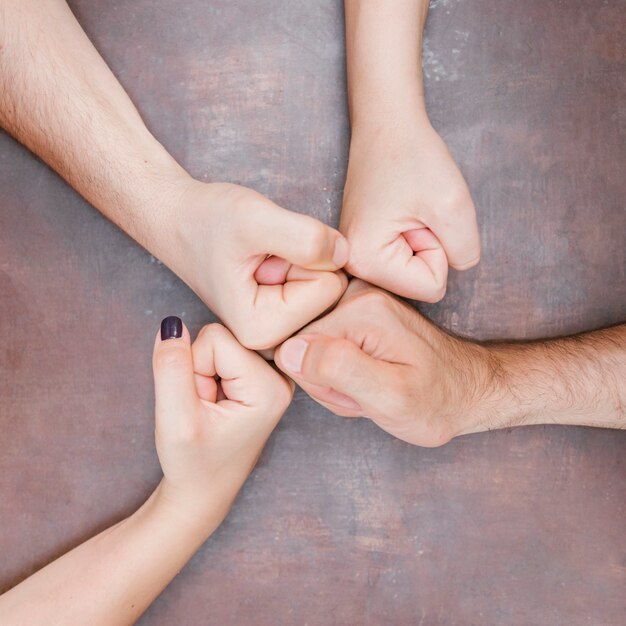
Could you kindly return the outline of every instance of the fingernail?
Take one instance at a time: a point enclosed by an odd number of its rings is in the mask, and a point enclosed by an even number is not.
[[[333,263],[338,267],[343,267],[347,263],[349,254],[349,249],[348,242],[343,237],[339,237],[336,242],[333,257]]]
[[[182,320],[178,317],[174,316],[170,316],[163,319],[161,323],[161,340],[173,339],[182,337],[183,331]]]
[[[300,373],[302,368],[303,359],[308,348],[309,344],[306,340],[299,338],[293,338],[284,343],[280,350],[280,358],[284,366],[290,371],[296,373]]]

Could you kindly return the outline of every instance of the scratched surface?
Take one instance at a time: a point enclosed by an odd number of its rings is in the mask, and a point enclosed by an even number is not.
[[[226,522],[144,616],[143,626],[278,624],[340,625],[471,624],[622,625],[626,611],[626,500],[625,433],[577,428],[537,427],[465,437],[437,450],[411,448],[364,422],[335,419],[299,392]],[[429,19],[425,56],[427,98],[433,122],[448,142],[470,184],[479,212],[485,257],[477,269],[453,276],[445,301],[422,309],[444,326],[476,338],[550,336],[598,327],[626,320],[626,95],[624,61],[626,1],[436,0]],[[72,546],[134,510],[156,484],[160,474],[152,438],[151,344],[159,319],[168,314],[180,314],[194,332],[212,316],[178,279],[89,207],[53,173],[5,135],[0,135],[0,520],[0,584],[4,589]],[[337,0],[185,0],[73,0],[72,7],[158,137],[196,177],[248,184],[288,207],[337,224],[348,143],[341,3]]]

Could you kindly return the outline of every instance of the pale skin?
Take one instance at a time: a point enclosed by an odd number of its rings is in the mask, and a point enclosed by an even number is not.
[[[445,293],[448,265],[459,270],[468,269],[480,261],[480,247],[474,205],[464,179],[443,141],[431,125],[425,108],[421,60],[422,36],[429,5],[429,0],[345,0],[349,104],[352,130],[348,171],[339,229],[349,240],[351,252],[347,270],[352,274],[402,296],[430,302],[440,300]]]
[[[82,626],[86,625],[119,626],[133,624],[223,520],[242,485],[253,467],[265,443],[291,400],[293,386],[258,355],[242,347],[227,329],[215,324],[203,328],[192,347],[188,331],[184,329],[182,337],[163,341],[157,336],[154,352],[156,446],[164,476],[154,493],[137,512],[58,559],[0,597],[0,623],[18,626]]]
[[[349,0],[345,1],[349,90],[352,135],[340,233],[308,217],[289,212],[248,188],[222,183],[205,184],[190,178],[147,129],[139,114],[62,0],[0,0],[0,123],[76,188],[86,199],[177,273],[224,321],[247,348],[272,348],[337,302],[348,285],[341,267],[400,295],[433,302],[444,296],[448,267],[464,270],[479,262],[480,246],[473,202],[462,175],[426,114],[421,73],[421,37],[428,9],[427,0]],[[386,292],[356,280],[334,310],[285,343],[276,352],[277,365],[323,405],[340,415],[369,417],[389,433],[416,445],[437,446],[463,434],[522,424],[554,423],[625,428],[626,331],[624,325],[571,338],[528,344],[478,344],[451,337]],[[182,338],[155,344],[156,438],[164,478],[147,502],[133,515],[70,552],[0,597],[0,621],[14,624],[129,624],[134,622],[224,518],[264,444],[291,399],[291,386],[253,353],[240,346],[225,328],[213,325],[204,330],[192,348],[186,329]]]
[[[0,0],[0,125],[50,165],[99,210],[178,274],[204,301],[249,349],[271,348],[334,304],[348,284],[340,269],[348,260],[349,248],[342,234],[310,217],[285,210],[253,190],[225,183],[203,183],[192,179],[148,130],[135,107],[81,28],[64,0]]]
[[[367,417],[389,433],[412,444],[431,447],[441,445],[460,435],[521,425],[550,424],[626,428],[626,324],[573,337],[526,343],[480,343],[459,339],[439,329],[413,309],[387,292],[361,281],[354,280],[333,312],[311,324],[276,350],[276,364],[317,401],[338,415],[350,417]]]
[[[352,273],[404,296],[430,301],[440,300],[445,291],[448,264],[462,270],[477,263],[480,252],[473,205],[465,182],[446,147],[429,122],[424,105],[421,70],[421,36],[428,8],[427,0],[346,0],[347,51],[352,135],[349,166],[340,228],[354,247],[350,256],[347,240],[336,231],[307,216],[289,212],[252,190],[227,183],[202,183],[191,178],[147,129],[134,105],[80,27],[64,0],[0,0],[0,124],[52,167],[98,209],[178,274],[205,302],[248,348],[269,349],[333,305],[347,286],[341,268],[346,265]]]

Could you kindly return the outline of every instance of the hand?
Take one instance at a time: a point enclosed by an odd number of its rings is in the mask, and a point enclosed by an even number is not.
[[[402,296],[434,303],[445,295],[448,265],[460,270],[470,268],[479,261],[480,247],[473,202],[466,184],[445,144],[422,112],[412,117],[410,122],[398,123],[387,122],[383,128],[358,125],[353,128],[348,172],[344,196],[340,228],[350,243],[351,252],[347,270],[352,274]]]
[[[175,325],[177,338],[162,340],[160,336],[156,339],[153,359],[156,405],[156,445],[164,476],[158,494],[160,499],[172,504],[178,513],[191,519],[210,519],[209,528],[216,528],[226,515],[234,499],[253,467],[266,441],[289,404],[294,387],[258,355],[242,347],[227,329],[217,324],[204,326],[192,347],[188,331],[177,318],[165,318],[164,327]]]
[[[235,185],[217,183],[207,184],[185,178],[165,200],[170,208],[167,226],[159,226],[160,233],[146,245],[189,285],[231,330],[243,346],[258,350],[272,348],[337,302],[347,285],[347,279],[340,269],[348,260],[348,244],[341,234],[313,218],[281,208],[263,196],[249,189]]]
[[[478,430],[478,417],[483,415],[480,402],[484,395],[489,377],[488,351],[479,345],[457,339],[440,330],[414,310],[389,294],[362,281],[353,280],[341,301],[331,313],[307,327],[276,349],[275,359],[279,368],[290,376],[310,395],[328,409],[339,415],[350,417],[367,416],[384,430],[407,442],[428,447],[442,445],[457,435]]]

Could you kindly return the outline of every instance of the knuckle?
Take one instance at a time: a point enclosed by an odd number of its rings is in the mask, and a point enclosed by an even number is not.
[[[291,402],[293,394],[290,384],[282,376],[278,375],[278,379],[275,386],[274,399],[275,406],[278,407],[281,415],[285,411]]]
[[[280,342],[280,338],[276,338],[276,333],[267,328],[265,324],[252,325],[254,324],[246,324],[235,329],[234,333],[237,339],[242,346],[247,349],[256,351],[269,349],[274,347]]]
[[[464,189],[453,188],[440,198],[438,209],[440,211],[454,213],[458,214],[460,212],[464,213],[473,211],[474,209],[472,200],[468,190]]]
[[[316,364],[316,373],[322,381],[332,381],[336,379],[339,373],[346,375],[349,371],[353,369],[353,359],[351,359],[351,351],[347,343],[334,341],[328,344],[324,351],[323,358],[318,360]]]
[[[212,323],[206,325],[202,327],[198,333],[196,340],[200,340],[204,342],[210,342],[214,343],[218,341],[225,336],[226,330],[224,326],[218,323]]]
[[[481,256],[479,251],[471,260],[455,265],[454,268],[461,271],[469,269],[477,265],[480,261]]]
[[[428,292],[421,294],[420,300],[425,302],[434,304],[442,300],[446,293],[446,284],[439,285],[434,285],[432,289]]]
[[[375,315],[387,312],[392,306],[393,300],[389,294],[379,289],[371,287],[357,294],[347,303],[351,308],[355,308],[360,310],[364,310]]]
[[[302,243],[301,252],[303,261],[313,263],[319,260],[321,256],[327,252],[328,242],[328,235],[326,226],[319,222],[312,220],[310,226],[307,230],[306,236]]]

